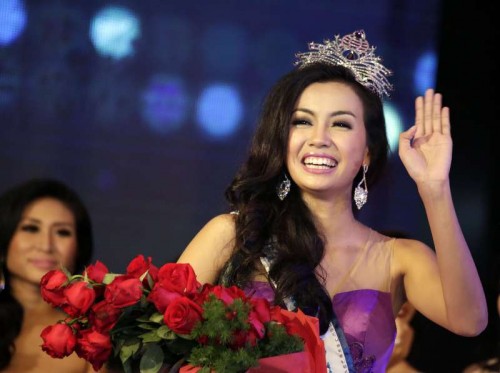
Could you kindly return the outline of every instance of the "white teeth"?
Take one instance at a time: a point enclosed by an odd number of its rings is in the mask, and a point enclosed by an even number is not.
[[[317,157],[308,157],[304,160],[304,164],[309,167],[316,168],[332,168],[336,166],[337,165],[337,161],[333,159],[329,158]]]

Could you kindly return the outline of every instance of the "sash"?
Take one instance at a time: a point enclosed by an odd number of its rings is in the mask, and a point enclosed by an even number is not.
[[[327,373],[356,373],[349,347],[342,329],[334,312],[333,313],[332,321],[330,321],[328,330],[320,337],[324,342],[326,357],[327,369]],[[291,296],[284,299],[285,305],[289,311],[295,311],[297,308],[295,300]],[[260,260],[266,271],[269,275],[270,266],[270,262],[267,257],[260,257]],[[275,282],[269,278],[273,286],[276,288]]]

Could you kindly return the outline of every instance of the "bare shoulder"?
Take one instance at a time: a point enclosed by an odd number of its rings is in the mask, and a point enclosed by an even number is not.
[[[178,262],[191,264],[197,275],[198,281],[213,283],[217,278],[220,271],[233,252],[235,235],[235,222],[234,215],[228,214],[221,214],[209,220],[195,236],[188,245],[179,258]]]
[[[424,243],[418,240],[405,238],[396,238],[394,245],[394,264],[396,271],[402,274],[406,274],[409,269],[419,268],[419,264],[426,265],[423,263],[434,262],[435,258],[435,253],[431,248]]]
[[[222,246],[226,246],[228,242],[233,242],[235,235],[235,216],[231,214],[221,214],[210,219],[197,234],[188,246],[188,248],[194,243],[201,239],[203,243],[207,243],[205,240],[208,240],[208,243],[221,244]]]

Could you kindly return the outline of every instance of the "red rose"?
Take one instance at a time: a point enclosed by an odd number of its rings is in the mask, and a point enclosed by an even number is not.
[[[160,268],[158,272],[158,281],[167,289],[182,294],[192,293],[196,292],[201,285],[196,279],[196,276],[190,264],[174,263],[167,263]]]
[[[141,254],[137,256],[128,264],[126,273],[132,276],[139,278],[145,274],[148,271],[152,261],[151,257],[148,257],[148,259],[145,258],[144,255]]]
[[[203,311],[199,305],[186,297],[181,297],[172,301],[164,313],[164,322],[173,332],[180,334],[189,334],[197,322],[201,320]]]
[[[126,307],[137,303],[141,298],[143,292],[143,288],[140,280],[139,279],[129,275],[122,275],[117,277],[106,287],[104,295],[107,302],[118,308]]]
[[[269,301],[266,300],[268,299],[262,298],[251,298],[250,301],[252,305],[252,310],[256,315],[256,316],[261,322],[266,323],[270,321],[271,319],[271,307]]]
[[[151,264],[149,269],[148,274],[151,278],[152,282],[155,283],[158,279],[158,275],[159,271],[158,267],[157,267],[153,264]]]
[[[235,286],[227,287],[216,285],[218,286],[213,286],[210,292],[214,294],[217,298],[221,300],[227,305],[232,304],[234,300],[239,298],[243,300],[248,300],[243,290]]]
[[[166,309],[173,300],[182,297],[182,295],[176,292],[169,290],[162,286],[162,283],[156,283],[152,290],[146,299],[154,304],[156,308],[160,313],[164,313]]]
[[[249,300],[252,304],[252,308],[250,312],[248,320],[252,328],[255,332],[259,338],[263,338],[265,334],[265,328],[264,324],[271,320],[271,315],[269,302],[263,298],[253,298]]]
[[[153,264],[151,257],[145,258],[141,253],[131,261],[127,267],[127,274],[137,278],[141,278],[146,272],[147,274],[143,280],[143,285],[149,287],[150,287],[152,283],[156,282],[158,274],[158,268]]]
[[[91,280],[98,283],[102,283],[106,274],[110,272],[106,265],[101,262],[97,260],[95,264],[92,264],[87,267],[86,270],[87,277]]]
[[[41,331],[41,338],[43,339],[42,350],[49,354],[52,358],[61,358],[71,355],[75,349],[76,338],[71,327],[64,323],[60,323],[48,326]]]
[[[116,324],[122,312],[121,309],[116,308],[105,300],[93,305],[90,312],[89,317],[89,324],[93,326],[97,331],[103,332],[107,332],[111,330]]]
[[[65,302],[60,307],[69,315],[73,317],[78,317],[86,314],[92,305],[96,298],[96,294],[94,290],[90,284],[84,281],[79,281],[72,283],[64,289]]]
[[[206,283],[201,286],[200,290],[192,295],[191,299],[201,306],[206,302],[213,289],[216,286],[208,283]]]
[[[91,363],[95,371],[98,371],[109,358],[112,352],[112,346],[109,334],[104,334],[92,329],[87,329],[82,331],[78,334],[77,343],[75,350],[77,354],[80,358],[83,358]]]
[[[40,282],[42,298],[48,303],[55,307],[59,307],[64,301],[63,286],[68,280],[67,275],[63,271],[59,270],[51,270],[42,277]]]
[[[233,338],[231,345],[232,348],[237,349],[242,348],[248,345],[252,346],[253,347],[257,344],[257,340],[263,338],[258,336],[254,330],[255,329],[251,329],[249,330],[239,330],[234,333]]]

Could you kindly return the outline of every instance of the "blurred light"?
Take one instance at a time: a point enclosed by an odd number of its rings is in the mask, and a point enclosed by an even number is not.
[[[235,87],[224,84],[214,84],[204,89],[198,101],[197,108],[197,121],[199,126],[210,136],[214,138],[221,138],[232,134],[236,131],[242,116],[242,105],[239,92]]]
[[[431,51],[425,53],[418,59],[414,74],[414,81],[415,93],[418,95],[422,95],[426,89],[435,87],[437,64],[437,57],[435,52]]]
[[[399,135],[404,129],[402,122],[402,118],[396,107],[389,103],[384,103],[384,114],[386,122],[386,132],[391,152],[391,154],[397,154],[398,150],[399,140]]]
[[[154,75],[151,79],[149,84],[142,94],[142,117],[155,132],[166,133],[178,128],[182,125],[185,120],[187,115],[188,99],[184,83],[179,76]]]
[[[212,27],[205,33],[201,42],[201,47],[203,51],[204,63],[211,73],[223,73],[224,75],[237,73],[246,67],[247,59],[247,52],[249,43],[246,39],[246,34],[242,29],[236,26],[228,25],[217,25]]]
[[[0,46],[4,46],[13,42],[22,32],[26,24],[26,12],[22,0],[0,0]]]
[[[133,44],[134,40],[140,36],[140,21],[132,12],[122,7],[110,6],[99,11],[95,16],[91,23],[90,32],[90,37],[98,53],[104,56],[108,56],[114,59],[120,59],[134,54]]]

